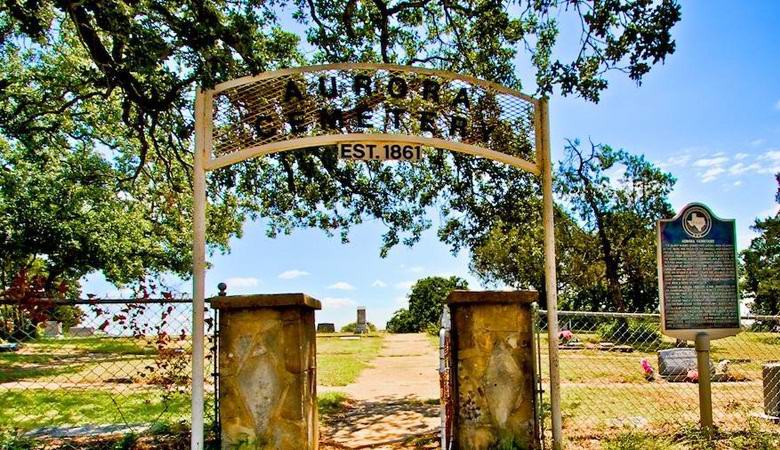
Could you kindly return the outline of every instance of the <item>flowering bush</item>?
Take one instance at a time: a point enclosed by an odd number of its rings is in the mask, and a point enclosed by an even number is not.
[[[646,358],[642,358],[640,362],[646,380],[649,381],[654,381],[655,378],[654,374],[654,370],[653,368]]]
[[[568,342],[576,341],[576,339],[573,333],[569,330],[564,330],[559,333],[559,339],[563,345],[570,343]]]

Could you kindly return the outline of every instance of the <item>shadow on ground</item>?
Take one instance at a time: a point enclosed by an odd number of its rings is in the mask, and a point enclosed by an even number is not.
[[[401,397],[380,397],[375,400],[366,400],[352,401],[340,412],[323,419],[321,432],[322,442],[350,448],[358,448],[383,444],[393,444],[417,438],[435,433],[439,427],[439,399],[423,401],[411,396]]]

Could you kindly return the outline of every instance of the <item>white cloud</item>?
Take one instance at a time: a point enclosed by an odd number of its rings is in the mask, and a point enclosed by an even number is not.
[[[680,154],[682,155],[671,156],[661,163],[659,163],[659,167],[666,169],[673,167],[679,167],[686,166],[690,162],[691,158],[691,154]]]
[[[738,153],[734,155],[734,159],[737,160],[741,160],[747,158],[749,155],[746,153]]]
[[[330,289],[347,290],[355,290],[355,287],[348,283],[343,281],[339,281],[327,287]]]
[[[278,275],[278,278],[288,280],[297,278],[308,275],[310,274],[308,272],[296,269],[292,269],[283,272]]]
[[[759,159],[765,160],[776,161],[780,161],[780,150],[771,150],[766,152],[759,157]]]
[[[225,280],[225,282],[229,290],[232,289],[242,289],[246,288],[257,287],[260,283],[260,279],[253,277],[232,277]]]
[[[406,297],[397,297],[394,299],[394,303],[399,306],[404,308],[408,307],[408,298]]]
[[[403,290],[407,290],[411,288],[414,284],[416,282],[411,280],[409,281],[403,281],[395,284],[394,287],[397,289]]]
[[[756,147],[754,146],[759,146],[764,144],[766,141],[765,139],[759,138],[760,139],[755,139],[750,142],[750,145]]]
[[[742,180],[738,180],[733,183],[734,188],[735,187],[738,187],[742,185],[743,184]]]
[[[325,297],[322,302],[324,308],[334,309],[338,309],[348,307],[355,306],[355,302],[349,298]]]
[[[720,175],[726,171],[723,167],[711,167],[701,174],[701,182],[706,183],[716,180]]]
[[[775,109],[780,110],[780,100],[778,100],[775,104]]]
[[[377,279],[370,285],[373,287],[382,288],[387,287],[387,285],[384,281]]]
[[[727,162],[729,158],[724,156],[718,156],[711,158],[704,158],[696,160],[693,165],[696,167],[710,167],[719,166]]]
[[[741,175],[748,172],[752,171],[756,171],[760,170],[761,166],[755,163],[749,165],[742,163],[738,163],[729,168],[729,174],[735,176]]]

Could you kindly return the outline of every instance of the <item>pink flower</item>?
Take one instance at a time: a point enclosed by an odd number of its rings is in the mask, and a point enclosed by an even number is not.
[[[564,330],[560,332],[559,337],[561,339],[565,341],[569,341],[573,339],[574,337],[573,333],[569,330]]]
[[[699,378],[699,375],[697,370],[689,370],[687,374],[687,379],[692,382],[698,382]]]
[[[646,358],[642,358],[644,359],[641,359],[640,363],[645,374],[646,375],[650,375],[654,373],[654,370]]]

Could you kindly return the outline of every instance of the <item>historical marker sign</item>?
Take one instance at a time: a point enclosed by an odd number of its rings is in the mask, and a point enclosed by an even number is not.
[[[707,332],[712,339],[734,335],[739,332],[739,302],[737,284],[735,233],[735,224],[733,220],[718,219],[704,204],[693,203],[684,207],[680,213],[672,219],[659,221],[657,226],[658,236],[658,260],[659,292],[661,303],[662,327],[664,334],[681,339],[693,340],[698,332]]]

